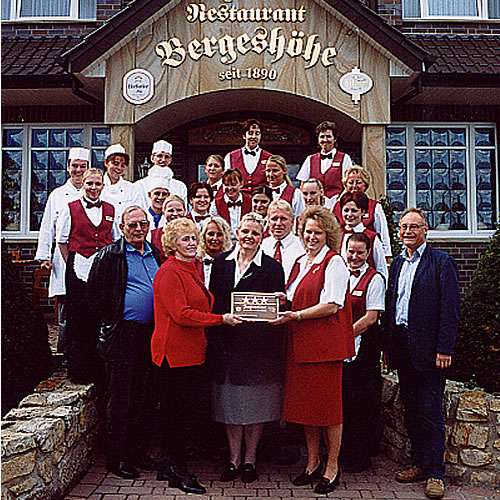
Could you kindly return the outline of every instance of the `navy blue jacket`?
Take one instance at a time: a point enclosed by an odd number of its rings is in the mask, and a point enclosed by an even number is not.
[[[445,252],[432,248],[427,244],[417,268],[412,286],[408,313],[409,351],[414,367],[419,371],[435,369],[436,353],[453,355],[458,326],[460,302],[457,265],[454,259]],[[399,276],[404,259],[400,254],[393,261],[390,266],[388,286],[386,298],[386,311],[384,321],[385,329],[385,343],[389,364],[394,366],[395,362],[392,342],[395,323],[395,317]]]

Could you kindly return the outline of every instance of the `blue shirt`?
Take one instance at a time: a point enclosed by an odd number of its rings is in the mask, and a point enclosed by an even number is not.
[[[395,324],[400,325],[408,326],[408,315],[411,292],[413,282],[417,268],[420,262],[421,257],[426,247],[426,242],[424,242],[413,254],[411,259],[409,259],[405,249],[402,253],[404,260],[400,272],[398,283],[398,289],[396,305]]]
[[[127,280],[125,294],[123,320],[132,321],[145,324],[151,324],[154,322],[153,303],[153,279],[159,267],[153,255],[151,248],[146,241],[143,255],[129,243],[126,243],[126,257],[128,268]]]
[[[156,215],[150,206],[148,210],[152,217],[154,222],[155,228],[158,228],[159,223],[161,218],[163,214],[161,213]]]

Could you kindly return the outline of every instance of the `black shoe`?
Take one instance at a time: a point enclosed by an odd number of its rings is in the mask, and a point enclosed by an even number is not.
[[[107,465],[108,471],[116,475],[125,479],[135,479],[139,477],[138,471],[131,465],[126,462],[112,462]]]
[[[241,476],[242,482],[246,483],[250,483],[256,480],[257,474],[256,475],[256,470],[254,465],[250,463],[245,463],[242,468],[241,471]]]
[[[313,479],[318,479],[322,477],[323,470],[323,465],[321,461],[316,469],[313,472],[309,473],[305,470],[298,476],[292,480],[292,484],[296,486],[304,486],[312,483]]]
[[[342,462],[342,471],[350,473],[360,473],[366,471],[370,467],[372,463],[370,457],[364,457],[357,460],[347,460]]]
[[[177,488],[186,493],[201,494],[205,493],[206,489],[198,483],[197,478],[187,472],[183,473],[179,473],[174,466],[170,466],[167,470],[160,470],[157,474],[157,480],[167,480],[170,487]]]
[[[221,476],[220,480],[223,482],[229,482],[234,480],[238,475],[240,471],[238,467],[236,467],[231,461],[225,468],[221,474]]]
[[[333,491],[339,484],[340,470],[339,470],[335,478],[331,482],[327,477],[322,477],[320,481],[314,489],[315,493],[320,494],[327,494]]]

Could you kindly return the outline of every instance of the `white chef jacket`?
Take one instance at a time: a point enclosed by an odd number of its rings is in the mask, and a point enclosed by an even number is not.
[[[139,190],[130,182],[122,178],[119,179],[117,183],[112,184],[107,173],[104,176],[104,188],[101,194],[100,199],[109,203],[115,207],[115,218],[121,219],[121,216],[124,210],[129,206],[134,205],[140,205],[143,209],[142,199]]]

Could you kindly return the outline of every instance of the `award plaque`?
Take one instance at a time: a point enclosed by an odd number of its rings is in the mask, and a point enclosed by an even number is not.
[[[267,293],[233,292],[231,296],[231,313],[240,316],[243,320],[256,321],[266,321],[273,320],[278,318],[279,302],[278,296],[273,293]]]

